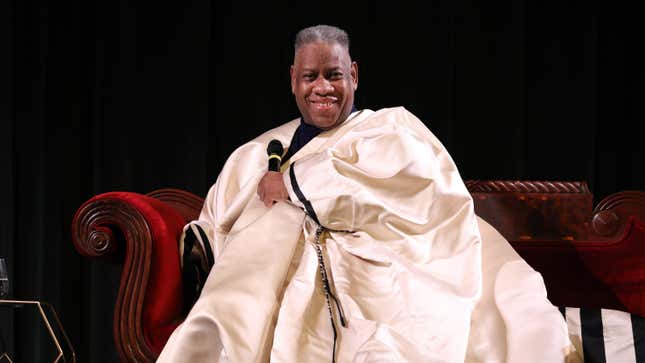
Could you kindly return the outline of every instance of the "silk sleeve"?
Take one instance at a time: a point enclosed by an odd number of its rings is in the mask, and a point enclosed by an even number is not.
[[[249,199],[255,196],[258,181],[262,174],[262,161],[267,158],[263,156],[262,144],[252,142],[244,145],[237,149],[227,160],[215,183],[211,186],[205,200],[200,214],[197,220],[192,221],[184,227],[183,239],[187,230],[197,225],[204,231],[208,241],[198,241],[205,247],[206,242],[210,243],[215,262],[225,246],[226,237],[242,212]]]

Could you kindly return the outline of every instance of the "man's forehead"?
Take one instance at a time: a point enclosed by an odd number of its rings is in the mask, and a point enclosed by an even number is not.
[[[294,65],[304,63],[310,64],[311,63],[341,63],[339,64],[347,63],[347,64],[351,63],[351,58],[347,49],[339,43],[317,42],[312,42],[303,45],[296,50],[294,58]]]

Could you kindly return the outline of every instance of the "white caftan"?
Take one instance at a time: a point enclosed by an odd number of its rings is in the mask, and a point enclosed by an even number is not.
[[[496,231],[474,215],[472,200],[449,154],[423,123],[402,107],[376,111],[364,110],[353,113],[343,124],[312,139],[283,166],[283,176],[292,202],[280,202],[267,209],[256,195],[257,184],[267,169],[266,145],[275,138],[287,147],[299,123],[297,119],[270,131],[235,150],[208,194],[198,224],[208,233],[216,260],[200,297],[186,319],[171,336],[158,362],[331,362],[334,349],[336,362],[563,362],[569,346],[564,320],[548,301],[540,275],[520,259]],[[319,226],[326,227],[318,239],[330,287],[338,302],[325,297],[316,246],[316,232]],[[337,338],[335,349],[329,305],[332,311]],[[341,327],[339,308],[344,314],[346,326]]]

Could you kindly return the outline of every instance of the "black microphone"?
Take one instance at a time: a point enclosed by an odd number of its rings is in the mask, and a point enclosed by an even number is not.
[[[284,148],[279,140],[274,139],[269,142],[267,149],[268,159],[268,171],[274,171],[278,172],[280,169],[281,160]]]

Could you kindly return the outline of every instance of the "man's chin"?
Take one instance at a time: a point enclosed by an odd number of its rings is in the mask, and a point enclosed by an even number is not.
[[[314,125],[315,126],[320,129],[327,130],[334,128],[339,123],[337,119],[330,119],[318,120],[314,119],[313,121]]]
[[[338,117],[336,114],[335,117],[328,117],[330,116],[322,117],[310,117],[310,119],[308,123],[306,119],[305,121],[307,123],[316,127],[320,129],[326,130],[330,129],[334,127],[339,123],[338,121]]]

